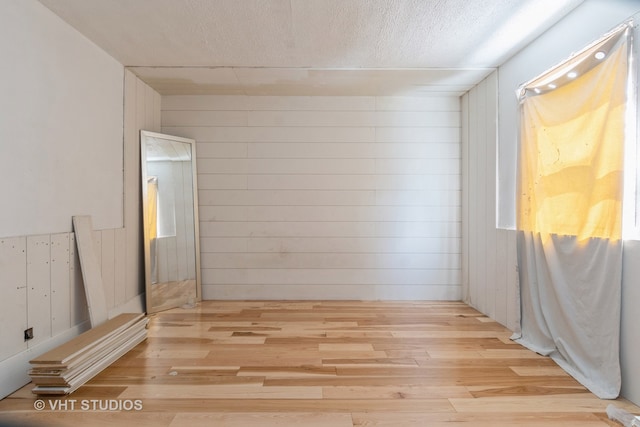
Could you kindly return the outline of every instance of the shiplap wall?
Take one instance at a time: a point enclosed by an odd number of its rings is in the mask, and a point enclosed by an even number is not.
[[[461,299],[460,100],[455,97],[316,97],[166,96],[162,97],[162,130],[167,133],[197,140],[200,229],[204,299],[264,298],[271,299]]]
[[[513,330],[516,325],[518,315],[517,282],[517,260],[515,231],[496,228],[496,164],[497,122],[497,71],[488,77],[462,97],[463,137],[463,219],[464,228],[463,261],[463,279],[465,290],[464,300],[485,314]]]
[[[0,281],[3,291],[0,305],[0,398],[29,382],[27,361],[71,338],[89,327],[87,305],[73,231],[59,233],[0,238]],[[144,289],[141,238],[140,166],[139,129],[160,130],[160,95],[129,72],[125,70],[124,95],[124,221],[124,228],[94,230],[94,249],[100,262],[105,296],[111,316],[124,311],[142,311]],[[23,330],[33,327],[34,339],[27,341],[23,340]]]
[[[126,294],[127,298],[142,294],[144,290],[144,268],[141,188],[140,147],[140,130],[159,132],[161,127],[161,98],[159,94],[129,71],[125,69],[124,84],[124,179],[125,183],[124,206],[124,224],[128,254],[126,260]]]

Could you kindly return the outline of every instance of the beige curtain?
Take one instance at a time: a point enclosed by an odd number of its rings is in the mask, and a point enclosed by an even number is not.
[[[619,353],[622,252],[622,211],[626,100],[631,26],[625,24],[556,68],[523,86],[519,91],[521,110],[517,219],[520,292],[520,329],[513,338],[532,350],[551,357],[570,374],[601,398],[616,398],[621,388]]]
[[[569,63],[562,71],[569,73],[582,63],[596,61],[592,68],[572,78],[541,79],[530,84],[526,94],[521,101],[521,123],[519,201],[517,213],[517,229],[539,233],[577,236],[580,240],[592,237],[620,239],[622,230],[623,156],[625,125],[625,107],[628,61],[627,47],[624,39],[616,44],[615,34],[612,39],[594,46]],[[598,62],[595,56],[599,52],[606,52],[606,56]],[[554,90],[548,85],[557,85]]]
[[[158,223],[157,214],[157,208],[158,186],[156,177],[150,177],[147,182],[147,216],[145,221],[145,225],[148,229],[148,235],[150,240],[154,240],[157,236],[157,221]]]
[[[150,177],[147,181],[147,213],[144,224],[148,231],[148,236],[150,248],[149,252],[150,262],[150,280],[152,284],[157,283],[158,279],[157,264],[157,257],[158,213],[158,181],[157,177]]]

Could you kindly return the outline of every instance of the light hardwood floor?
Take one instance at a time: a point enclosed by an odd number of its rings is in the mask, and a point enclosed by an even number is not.
[[[357,302],[353,301],[291,302],[233,302],[207,301],[192,309],[174,309],[151,316],[148,339],[74,393],[60,401],[44,398],[45,410],[36,411],[29,385],[0,402],[0,419],[12,419],[22,423],[68,426],[86,425],[159,426],[328,426],[332,427],[375,426],[597,426],[618,425],[606,418],[605,409],[609,402],[638,414],[640,409],[626,400],[604,401],[594,396],[552,362],[509,341],[510,331],[465,304],[454,302]],[[140,405],[142,410],[104,411],[84,410],[95,405],[114,405]],[[66,401],[66,410],[50,408]]]

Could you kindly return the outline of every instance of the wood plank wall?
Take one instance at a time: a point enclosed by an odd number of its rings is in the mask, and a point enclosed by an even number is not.
[[[88,313],[73,231],[57,233],[10,237],[0,237],[0,284],[3,288],[0,309],[0,398],[12,392],[29,381],[27,373],[29,359],[46,350],[60,339],[67,339],[87,327]],[[94,230],[94,246],[100,262],[107,308],[113,313],[126,308],[141,306],[141,295],[144,291],[141,238],[139,129],[160,130],[160,95],[128,71],[125,71],[124,97],[125,101],[124,141],[114,141],[123,144],[124,166],[124,228]],[[34,339],[27,341],[23,340],[23,330],[33,327]],[[24,366],[24,374],[14,372]]]
[[[497,71],[488,77],[462,97],[462,116],[465,124],[463,134],[463,203],[464,208],[463,279],[466,290],[465,301],[488,316],[513,330],[518,320],[516,239],[514,230],[496,229],[496,159],[497,127]]]
[[[125,289],[125,298],[131,298],[144,292],[144,262],[142,241],[143,235],[140,166],[140,130],[145,130],[159,132],[161,125],[161,98],[159,94],[129,71],[125,69],[124,100],[124,177],[125,185],[124,204],[125,208],[124,217],[124,227],[126,231],[126,243],[129,253],[125,261],[125,280],[128,285]]]
[[[335,97],[163,96],[162,101],[162,132],[197,140],[203,291],[204,299],[461,299],[460,99],[456,97]]]

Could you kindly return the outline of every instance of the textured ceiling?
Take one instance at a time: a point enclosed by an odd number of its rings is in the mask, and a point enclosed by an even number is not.
[[[46,6],[162,93],[168,93],[331,94],[386,94],[415,89],[425,92],[458,93],[467,89],[578,5],[584,0],[39,0]]]

